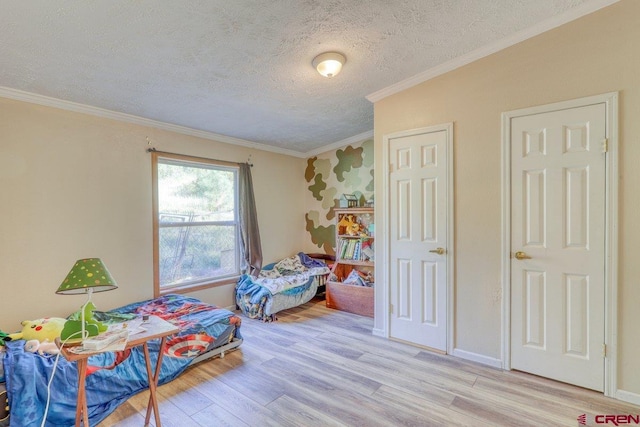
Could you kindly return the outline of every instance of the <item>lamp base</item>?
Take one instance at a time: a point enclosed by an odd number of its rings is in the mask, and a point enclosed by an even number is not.
[[[83,322],[80,320],[67,320],[61,332],[60,339],[66,345],[81,344],[83,340],[88,337],[95,336],[99,334],[98,326],[97,325],[84,322],[84,328],[82,326]],[[85,336],[83,338],[83,328]]]

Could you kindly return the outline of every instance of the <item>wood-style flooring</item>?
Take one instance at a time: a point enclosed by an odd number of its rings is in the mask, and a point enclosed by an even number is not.
[[[640,408],[605,397],[599,393],[514,371],[507,372],[449,356],[444,356],[371,335],[373,319],[325,308],[324,301],[315,300],[300,307],[279,313],[278,322],[264,323],[243,317],[242,332],[244,344],[224,357],[205,361],[189,369],[177,379],[158,388],[162,424],[167,427],[274,426],[577,426],[579,416],[587,413],[587,425],[593,425],[596,414],[640,414]],[[130,399],[101,423],[100,426],[143,426],[148,391]]]

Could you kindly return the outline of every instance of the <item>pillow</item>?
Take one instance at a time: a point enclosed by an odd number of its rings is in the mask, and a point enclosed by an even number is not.
[[[325,267],[326,265],[325,263],[319,260],[310,257],[306,254],[302,252],[298,252],[298,256],[301,262],[304,266],[308,268],[317,267]]]

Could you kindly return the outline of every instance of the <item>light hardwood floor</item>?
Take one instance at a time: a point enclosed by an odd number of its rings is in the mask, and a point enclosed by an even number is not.
[[[325,308],[324,301],[315,300],[300,307],[279,313],[278,322],[266,323],[244,318],[241,331],[245,340],[241,347],[223,358],[202,362],[172,382],[159,387],[160,409],[163,426],[197,427],[240,426],[473,426],[577,426],[577,416],[586,414],[590,426],[596,414],[640,414],[640,408],[608,398],[598,393],[518,372],[506,372],[449,356],[442,356],[411,346],[372,336],[373,319]],[[130,399],[102,422],[100,426],[142,426],[148,391]]]

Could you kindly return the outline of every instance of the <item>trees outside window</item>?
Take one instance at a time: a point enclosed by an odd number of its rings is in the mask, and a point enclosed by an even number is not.
[[[186,289],[191,290],[209,287],[221,282],[226,283],[240,274],[238,198],[238,166],[219,162],[162,153],[153,153],[154,191],[154,256],[156,295]]]

